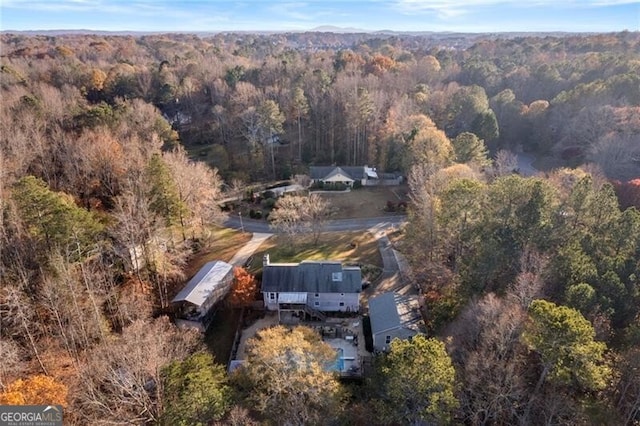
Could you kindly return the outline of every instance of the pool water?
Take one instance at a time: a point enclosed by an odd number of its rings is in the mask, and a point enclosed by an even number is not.
[[[334,364],[331,369],[332,371],[336,371],[340,372],[344,371],[344,361],[343,356],[344,358],[344,352],[343,348],[338,348],[336,351],[337,355],[336,356],[336,360]]]

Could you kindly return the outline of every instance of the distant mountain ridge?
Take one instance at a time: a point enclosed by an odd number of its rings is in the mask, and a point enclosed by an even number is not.
[[[209,36],[219,34],[293,34],[316,33],[355,34],[419,36],[482,36],[510,37],[533,36],[552,36],[559,37],[571,35],[583,35],[598,34],[593,32],[562,32],[558,31],[542,32],[478,32],[436,31],[402,31],[385,29],[381,30],[367,30],[359,28],[324,25],[305,30],[284,30],[280,31],[256,30],[226,30],[204,31],[140,31],[132,30],[116,31],[81,29],[30,30],[1,30],[0,34],[14,34],[50,36],[71,35],[94,35],[117,36],[139,36],[165,34],[192,34],[200,36]]]
[[[309,32],[318,32],[341,33],[373,33],[378,31],[370,31],[358,28],[346,27],[341,27],[329,25],[323,25],[307,30]],[[306,32],[305,30],[301,32]]]

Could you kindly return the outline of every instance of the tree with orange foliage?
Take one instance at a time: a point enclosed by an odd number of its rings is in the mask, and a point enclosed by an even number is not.
[[[614,180],[612,183],[622,209],[625,209],[629,207],[633,207],[640,208],[640,179],[634,179],[624,182]]]
[[[68,390],[64,384],[57,382],[54,378],[44,375],[37,375],[24,379],[18,379],[9,385],[4,392],[0,393],[0,404],[13,405],[59,405],[66,406]]]
[[[244,307],[250,305],[255,300],[257,291],[257,282],[254,276],[250,274],[243,268],[239,267],[234,267],[234,277],[229,299],[230,304],[235,307]]]
[[[383,75],[386,72],[393,69],[397,66],[396,61],[390,57],[379,54],[376,54],[368,61],[365,67],[366,72],[373,74],[379,77]]]

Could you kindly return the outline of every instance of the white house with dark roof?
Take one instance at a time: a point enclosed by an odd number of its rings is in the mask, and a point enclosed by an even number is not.
[[[404,296],[394,292],[387,292],[369,299],[369,315],[371,323],[374,350],[381,351],[385,351],[389,349],[389,345],[393,339],[397,338],[402,339],[409,339],[418,334],[424,333],[425,328],[423,320],[419,310],[419,305],[417,297]]]
[[[233,266],[220,260],[209,262],[202,267],[196,274],[174,298],[171,303],[175,306],[178,312],[176,322],[178,326],[192,327],[205,331],[211,319],[215,305],[223,299],[230,290],[233,278]]]
[[[313,317],[324,320],[324,312],[357,312],[359,308],[359,297],[362,287],[361,269],[356,266],[345,266],[336,261],[304,261],[300,263],[271,263],[268,254],[264,256],[262,279],[262,290],[266,310],[289,312],[298,315]]]
[[[370,181],[377,181],[378,177],[377,172],[372,168],[365,166],[345,166],[341,167],[333,166],[310,166],[310,177],[312,182],[333,183],[342,183],[348,186],[353,186],[354,182],[359,181],[363,186],[369,184]]]
[[[401,174],[397,173],[380,173],[374,168],[366,166],[310,166],[309,173],[312,182],[316,183],[320,182],[325,183],[341,183],[351,187],[355,182],[359,182],[363,186],[388,185],[398,185],[402,183],[403,179]]]

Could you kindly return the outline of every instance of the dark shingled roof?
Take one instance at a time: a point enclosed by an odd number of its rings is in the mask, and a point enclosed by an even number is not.
[[[296,292],[319,293],[360,293],[362,284],[361,279],[361,271],[359,267],[343,267],[340,262],[324,261],[304,261],[299,264],[271,264],[263,266],[262,287],[262,292]]]
[[[319,180],[328,178],[333,171],[338,168],[337,166],[310,166],[310,176],[312,180]],[[350,177],[354,180],[362,180],[365,176],[364,167],[360,166],[345,166],[343,167],[339,167],[344,173]]]
[[[422,319],[419,311],[413,309],[412,302],[412,298],[398,294],[394,292],[387,292],[369,299],[369,314],[371,322],[372,333],[375,334],[401,327],[413,330],[418,332],[422,330]]]

